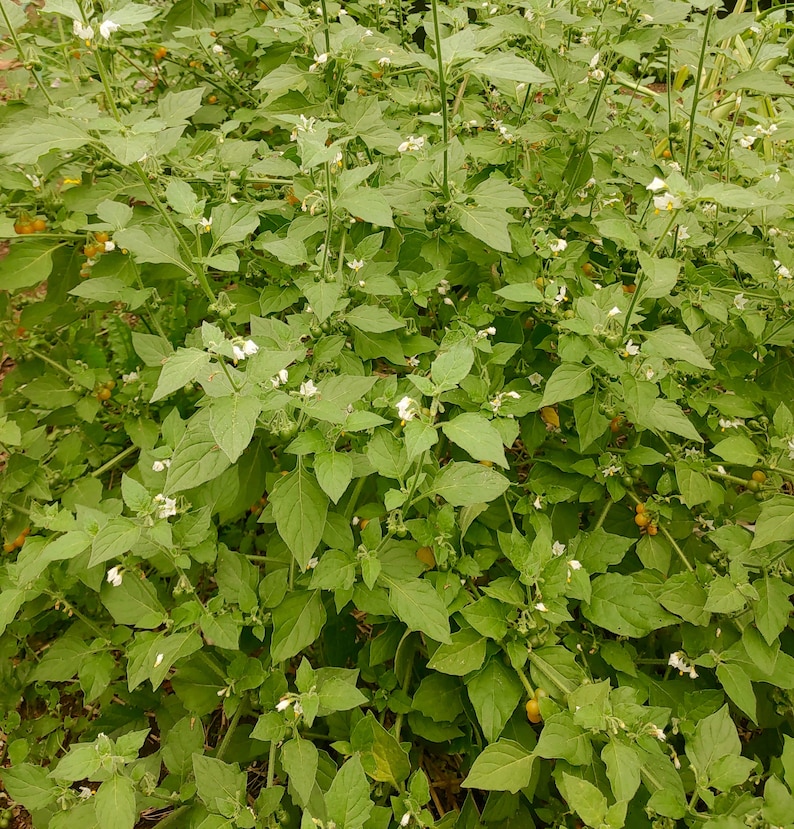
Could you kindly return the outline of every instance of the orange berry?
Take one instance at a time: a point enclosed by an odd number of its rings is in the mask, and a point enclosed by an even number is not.
[[[672,157],[672,153],[669,149],[665,149],[662,154],[663,158],[668,159]]]
[[[634,523],[639,527],[645,527],[650,526],[651,520],[645,513],[640,513],[634,516]]]
[[[216,104],[218,99],[216,95],[210,95],[207,100],[209,104]]]
[[[610,424],[610,430],[612,433],[616,433],[620,431],[621,425],[624,419],[623,415],[619,415],[611,419]]]
[[[32,222],[32,227],[35,232],[41,232],[47,230],[47,222],[43,219],[39,218]]]
[[[14,224],[14,229],[17,234],[21,235],[25,235],[32,234],[34,231],[33,227],[28,220],[22,220]]]
[[[369,522],[369,519],[365,518],[360,521],[359,527],[362,532],[365,529]]]
[[[100,231],[95,234],[95,238],[97,242],[103,244],[107,242],[110,238],[108,233],[104,231]]]
[[[644,513],[646,508],[644,503],[638,503],[635,507],[635,512],[639,514],[640,513]]]
[[[765,483],[767,479],[766,475],[763,471],[759,470],[755,470],[751,475],[751,479],[761,484]]]
[[[116,386],[116,381],[112,379],[110,380],[104,384],[105,388],[106,388],[112,391]]]
[[[111,390],[103,387],[104,388],[100,388],[96,395],[97,399],[101,401],[107,401],[111,396]]]
[[[582,266],[582,270],[586,276],[591,276],[594,274],[595,270],[593,266],[590,262],[585,262]]]
[[[540,714],[538,701],[534,698],[527,701],[525,708],[526,710],[527,717],[530,723],[537,724],[542,721],[542,717]]]
[[[154,60],[158,61],[162,60],[167,54],[167,49],[164,47],[160,47],[154,51]]]
[[[11,543],[5,543],[4,546],[4,550],[6,553],[10,553],[14,551],[16,549],[15,544]]]
[[[658,528],[655,524],[650,524],[647,528],[646,530],[648,534],[648,535],[655,536],[658,532]]]

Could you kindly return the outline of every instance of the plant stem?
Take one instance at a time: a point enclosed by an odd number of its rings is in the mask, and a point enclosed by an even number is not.
[[[529,697],[533,698],[535,694],[535,689],[533,689],[531,684],[523,669],[519,667],[514,667],[514,669],[526,691]]]
[[[221,741],[216,754],[216,759],[222,760],[228,749],[235,731],[242,715],[247,708],[248,698],[246,694],[242,699],[232,717]]]
[[[714,7],[712,4],[708,9],[701,46],[697,69],[694,81],[692,104],[690,112],[684,170],[684,177],[688,178],[689,176],[695,132],[695,123],[702,79],[702,75],[708,43],[708,37],[714,12]]]
[[[90,476],[95,478],[99,477],[106,472],[114,467],[126,458],[138,450],[138,446],[133,445],[129,446],[113,458],[95,470],[90,473]]]
[[[593,531],[600,529],[603,525],[610,510],[614,503],[611,498],[608,498],[601,512],[593,529]]]
[[[24,61],[26,60],[21,42],[17,36],[16,32],[10,21],[3,3],[0,3],[0,11],[4,20],[5,26],[9,32],[20,60]],[[38,88],[43,94],[50,106],[54,106],[54,102],[44,84],[39,71],[31,66],[28,70],[34,76]]]
[[[443,175],[442,186],[443,194],[446,200],[450,199],[449,182],[448,155],[449,131],[447,105],[447,87],[442,55],[438,8],[438,0],[431,0],[434,31],[434,41],[436,56],[438,80],[441,102],[443,152]]]

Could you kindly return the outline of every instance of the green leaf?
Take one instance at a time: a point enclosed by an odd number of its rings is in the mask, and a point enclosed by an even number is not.
[[[575,398],[585,394],[592,386],[592,368],[576,363],[567,363],[558,367],[549,378],[546,384],[542,400],[540,405],[544,407]]]
[[[25,763],[3,769],[3,784],[6,791],[15,802],[22,804],[30,813],[45,809],[54,803],[59,791],[59,787],[49,779],[48,770],[40,766],[29,763]]]
[[[635,424],[650,429],[658,433],[670,432],[695,441],[703,443],[703,439],[691,423],[676,404],[669,400],[656,399],[649,408],[641,409],[635,416]]]
[[[334,821],[338,829],[361,829],[369,817],[374,805],[370,799],[370,790],[361,761],[357,756],[352,756],[339,770],[325,796],[326,805],[329,818]]]
[[[700,720],[696,725],[693,736],[686,741],[686,753],[698,776],[708,776],[711,768],[719,758],[726,756],[739,756],[741,748],[740,742],[735,725],[730,716],[728,705],[724,705],[717,712]]]
[[[479,464],[450,461],[437,475],[432,486],[432,491],[454,506],[468,506],[478,503],[485,503],[495,500],[507,490],[510,484],[509,480],[495,470]]]
[[[705,356],[693,338],[680,329],[673,326],[662,326],[647,333],[642,348],[642,353],[648,356],[657,356],[669,359],[684,361],[703,369],[713,369],[713,366]]]
[[[444,643],[451,643],[448,614],[444,603],[430,583],[422,578],[407,582],[398,581],[381,572],[380,580],[389,587],[389,602],[396,615],[411,629],[422,631],[436,641]]]
[[[717,665],[716,672],[717,678],[731,701],[753,721],[757,723],[757,701],[751,680],[739,664],[724,662]]]
[[[111,559],[117,558],[133,548],[140,538],[141,528],[128,518],[112,518],[98,532],[93,538],[91,556],[89,562],[90,567],[103,563]]]
[[[360,187],[342,196],[336,202],[337,207],[347,210],[353,217],[362,219],[367,222],[385,227],[394,227],[391,207],[382,192],[372,188]]]
[[[523,303],[539,303],[543,301],[543,296],[537,286],[532,283],[516,283],[507,285],[494,292],[510,302]]]
[[[329,451],[317,454],[314,459],[314,469],[317,481],[327,496],[336,504],[345,492],[352,479],[353,469],[353,461],[349,454],[342,452]]]
[[[297,736],[283,744],[281,751],[281,762],[289,778],[290,784],[297,794],[299,803],[304,805],[308,802],[315,784],[317,773],[319,756],[317,748],[310,740],[302,739]]]
[[[500,52],[494,51],[485,58],[472,63],[466,68],[472,72],[480,75],[487,81],[492,79],[529,84],[543,84],[551,82],[553,79],[528,60],[509,52]]]
[[[165,491],[172,494],[191,489],[216,478],[230,466],[228,458],[218,445],[208,426],[208,417],[204,412],[200,412],[185,431],[175,449],[171,464],[167,473]]]
[[[690,508],[696,505],[709,501],[712,496],[710,483],[707,477],[703,474],[694,470],[688,464],[678,461],[675,465],[676,479],[684,504]]]
[[[326,614],[319,591],[298,591],[292,593],[272,611],[273,624],[274,628],[270,651],[272,662],[280,662],[291,658],[310,645],[317,639],[326,620]]]
[[[486,739],[492,743],[498,738],[519,702],[523,692],[523,688],[514,671],[506,667],[501,659],[491,659],[484,669],[471,679],[467,686],[467,691]]]
[[[257,398],[243,396],[237,393],[227,397],[215,398],[209,404],[209,428],[218,445],[231,463],[235,463],[251,442],[258,417],[262,409],[261,401]]]
[[[451,635],[450,643],[439,647],[428,662],[428,668],[450,675],[463,676],[479,669],[484,662],[486,651],[486,639],[474,630],[465,628]]]
[[[237,765],[228,763],[196,753],[193,757],[193,768],[198,796],[211,812],[227,816],[234,815],[244,807],[247,781],[246,774],[240,771]]]
[[[528,786],[532,775],[534,756],[531,752],[527,752],[520,744],[512,740],[500,739],[486,747],[477,757],[461,786],[492,791],[507,791],[515,793]]]
[[[385,309],[372,305],[360,305],[346,312],[345,319],[354,327],[362,331],[374,333],[382,333],[403,328],[406,323],[397,319]]]
[[[756,522],[754,538],[750,549],[757,549],[776,542],[786,542],[794,540],[794,505],[790,497],[775,497],[761,504],[761,512]]]
[[[596,786],[586,780],[563,772],[563,790],[569,804],[579,815],[586,824],[591,827],[601,827],[607,812],[607,799]]]
[[[753,582],[753,587],[757,590],[759,598],[755,605],[756,626],[768,644],[772,644],[786,627],[792,610],[789,596],[794,591],[794,587],[787,584],[779,577],[767,575],[763,578]]]
[[[675,622],[675,618],[668,613],[629,576],[611,573],[596,577],[592,583],[592,593],[590,602],[582,605],[583,613],[591,622],[616,634],[623,636],[642,637],[655,630]]]
[[[165,360],[155,391],[150,401],[155,402],[180,389],[188,383],[193,381],[203,374],[210,362],[211,358],[209,354],[196,348],[180,348]]]
[[[632,799],[640,784],[639,758],[633,747],[612,739],[602,750],[601,758],[606,765],[610,784],[616,800],[628,802]]]
[[[417,419],[413,419],[406,424],[404,428],[405,447],[409,462],[420,456],[423,452],[433,447],[438,442],[438,434],[435,428],[423,421]]]
[[[81,149],[92,142],[89,135],[80,128],[76,122],[70,119],[58,117],[51,117],[43,119],[34,119],[7,127],[0,132],[0,154],[5,155],[8,163],[15,164],[35,164],[41,156],[56,148],[62,152]]]
[[[353,750],[359,752],[365,773],[375,781],[391,783],[395,788],[400,788],[400,783],[410,775],[411,764],[407,753],[400,744],[374,717],[371,711],[355,725],[351,734],[350,741]]]
[[[474,362],[474,353],[470,346],[463,343],[458,343],[440,354],[433,362],[431,366],[431,376],[434,383],[439,390],[448,390],[454,388],[468,375]]]
[[[97,818],[102,826],[112,826],[116,829],[133,829],[136,823],[138,815],[135,799],[135,788],[130,778],[119,774],[115,774],[100,785],[95,796],[95,805]]]
[[[259,226],[259,217],[254,207],[248,204],[232,204],[224,203],[214,207],[211,214],[212,220],[212,227],[213,249],[226,245],[242,241]]]
[[[49,277],[53,267],[52,254],[60,245],[44,241],[24,240],[26,241],[12,245],[7,255],[0,259],[0,288],[5,291],[12,292],[39,285]]]
[[[325,525],[328,508],[328,497],[311,474],[301,467],[278,480],[269,496],[278,532],[292,553],[301,568],[305,570],[321,539]]]
[[[596,395],[579,397],[575,400],[573,405],[577,432],[579,439],[580,450],[585,451],[600,437],[605,433],[609,425],[609,420],[601,413],[599,401]]]
[[[149,579],[142,579],[134,573],[127,573],[118,587],[105,583],[102,588],[100,595],[103,603],[117,624],[130,626],[143,629],[153,629],[160,626],[166,620],[166,612],[159,600],[156,592]]]
[[[512,245],[508,229],[508,224],[516,220],[505,211],[497,208],[486,206],[465,206],[457,204],[453,206],[452,215],[458,222],[462,229],[491,248],[508,253],[512,252]]]
[[[453,419],[442,424],[442,430],[449,440],[462,448],[472,457],[477,460],[491,461],[505,468],[509,466],[506,459],[500,434],[490,421],[480,414],[476,413],[463,413]]]
[[[754,443],[748,438],[743,436],[734,436],[725,439],[716,444],[710,451],[730,463],[739,464],[745,466],[752,466],[757,462],[759,454],[758,450]]]
[[[114,234],[114,240],[119,248],[127,249],[133,256],[135,260],[142,263],[163,264],[171,264],[193,276],[193,270],[182,260],[177,240],[169,231],[163,229],[157,230],[142,226],[136,226],[119,231]]]
[[[534,750],[534,755],[547,759],[563,759],[574,765],[582,765],[591,761],[592,757],[592,749],[589,738],[581,728],[574,723],[572,716],[569,712],[563,711],[553,715],[546,720],[537,745]]]
[[[203,87],[177,91],[169,91],[158,99],[158,111],[161,117],[168,127],[179,126],[196,113],[201,106],[203,96],[205,91]]]
[[[694,625],[707,625],[710,619],[710,613],[704,609],[708,597],[705,590],[699,583],[694,573],[687,572],[674,574],[665,583],[664,590],[658,594],[659,603],[667,610],[679,616],[686,621]]]
[[[676,284],[680,270],[681,264],[677,259],[655,258],[640,250],[638,257],[644,276],[638,288],[638,300],[649,298],[659,298],[669,296]]]

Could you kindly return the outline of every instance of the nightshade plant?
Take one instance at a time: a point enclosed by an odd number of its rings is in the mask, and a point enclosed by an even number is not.
[[[21,826],[356,829],[549,827],[734,829],[794,826],[794,632],[789,621],[794,580],[794,414],[792,26],[785,9],[761,11],[742,1],[727,15],[711,0],[538,0],[404,4],[397,0],[125,3],[0,1],[4,77],[0,113],[0,295],[5,371],[0,417],[4,557],[0,569],[2,806]]]

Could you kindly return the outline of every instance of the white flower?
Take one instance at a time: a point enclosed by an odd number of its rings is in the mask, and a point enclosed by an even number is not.
[[[534,609],[541,612],[547,612],[548,609],[543,602],[539,602],[534,605]]]
[[[739,143],[741,147],[747,149],[751,148],[754,143],[756,139],[756,135],[747,135],[739,138]]]
[[[292,700],[287,698],[283,698],[276,704],[276,711],[281,712],[285,711],[292,704]]]
[[[676,754],[673,757],[673,761],[674,767],[678,770],[682,769],[681,768],[681,763],[679,758]]]
[[[164,519],[176,515],[176,499],[166,497],[162,492],[154,497],[155,502],[161,504],[157,512],[157,518]]]
[[[574,559],[568,561],[568,565],[571,570],[577,571],[581,569],[582,567],[581,563],[578,560]]]
[[[736,419],[732,419],[720,418],[718,422],[721,428],[721,432],[731,428],[736,428],[744,426],[744,420],[738,418]]]
[[[116,565],[108,570],[106,576],[106,581],[114,587],[117,587],[121,585],[123,580],[123,571],[120,566]]]
[[[682,675],[686,673],[693,679],[698,677],[695,667],[690,665],[686,662],[684,653],[680,651],[671,654],[668,661],[668,665],[678,670]]]
[[[567,288],[564,285],[559,288],[557,295],[555,297],[553,304],[556,305],[561,303],[565,301],[567,292]]]
[[[352,527],[353,526],[357,526],[360,524],[360,520],[361,520],[359,516],[354,516],[351,520]]]
[[[212,47],[212,52],[219,55],[223,54],[224,50],[222,46],[219,44],[215,43]]]
[[[277,388],[282,384],[287,382],[289,377],[287,369],[281,369],[275,377],[271,378],[271,383],[273,388]]]
[[[94,29],[89,25],[85,26],[78,20],[73,20],[73,33],[80,38],[87,41],[93,39],[94,35]]]
[[[654,179],[647,185],[645,189],[654,193],[655,193],[661,190],[667,189],[668,185],[667,185],[666,181],[659,177],[654,177]]]
[[[653,197],[654,208],[658,211],[664,210],[669,211],[682,208],[682,201],[677,197],[670,193],[665,193]]]
[[[401,400],[399,400],[396,407],[397,409],[399,419],[406,422],[412,420],[416,414],[415,406],[417,405],[415,400],[408,396],[404,396]]]
[[[649,726],[650,730],[650,734],[655,737],[663,743],[666,739],[663,729],[659,728],[653,724]]]
[[[485,329],[485,333],[489,336],[494,336],[496,333],[496,329],[494,326],[490,326]]]
[[[79,799],[84,800],[89,799],[95,792],[87,786],[80,786],[78,794]]]
[[[612,464],[600,470],[604,477],[611,477],[622,473],[622,467]]]
[[[649,365],[644,366],[644,373],[647,380],[651,380],[655,375],[655,370]]]
[[[243,347],[243,351],[246,356],[252,356],[256,354],[259,350],[259,346],[251,340],[249,339],[244,342]]]
[[[364,267],[366,261],[358,259],[354,259],[353,261],[348,263],[348,267],[356,273]]]
[[[734,297],[733,304],[738,310],[744,310],[748,302],[748,299],[744,297],[743,293],[739,293]]]
[[[170,467],[171,462],[169,458],[162,461],[156,459],[152,465],[152,470],[156,472],[161,472]]]
[[[633,343],[633,342],[630,338],[626,344],[623,351],[623,356],[636,356],[640,350],[640,346]]]
[[[138,380],[139,378],[137,371],[133,371],[129,373],[122,375],[122,380],[124,384],[132,383]]]
[[[565,250],[568,246],[566,241],[562,239],[556,239],[548,243],[549,247],[552,252],[556,255]]]
[[[307,563],[306,568],[309,569],[314,569],[319,563],[319,558],[317,557],[311,557]]]
[[[60,88],[62,84],[62,82],[60,78],[56,77],[51,81],[50,86],[52,88]]]
[[[794,460],[794,438],[788,440],[787,446],[788,452],[788,457],[790,460]]]
[[[328,53],[322,53],[320,54],[314,54],[314,62],[319,65],[325,64],[328,60]]]
[[[101,35],[105,40],[109,39],[112,34],[120,29],[120,25],[108,19],[100,23],[99,30]]]
[[[158,653],[154,662],[154,666],[155,668],[159,667],[162,663],[164,659],[164,654],[162,653]]]
[[[384,67],[389,65],[391,64],[391,60],[389,57],[385,56],[380,58],[377,62],[380,67]]]
[[[778,279],[792,279],[791,271],[778,260],[773,260],[775,266]]]
[[[453,299],[449,297],[445,297],[443,301],[444,304],[450,306],[454,306],[454,301]]]
[[[301,384],[299,391],[300,394],[305,397],[310,397],[314,396],[318,393],[318,389],[315,385],[311,379],[310,379]]]
[[[566,545],[558,541],[555,541],[552,546],[552,554],[556,557],[560,556],[564,554],[566,550]]]
[[[596,52],[591,59],[589,63],[590,69],[594,69],[598,64],[600,59],[600,52]]]
[[[400,827],[407,827],[411,819],[411,813],[406,811],[401,818],[399,823]]]
[[[109,240],[104,243],[104,248],[105,252],[111,252],[116,249],[116,244],[112,241]]]
[[[415,355],[406,359],[406,363],[412,367],[418,367],[420,363],[419,357]]]
[[[539,510],[543,509],[542,501],[542,497],[538,494],[533,502],[533,505],[534,509]]]
[[[444,296],[446,295],[450,285],[449,281],[445,279],[442,279],[437,287],[437,291],[439,295]]]
[[[680,225],[677,229],[676,239],[680,242],[682,242],[691,238],[688,232],[688,226]]]
[[[209,232],[212,226],[213,219],[211,218],[208,219],[202,216],[199,221],[201,226],[202,232]]]
[[[651,23],[654,19],[652,15],[645,13],[639,15],[639,22]]]
[[[397,148],[399,153],[412,152],[420,150],[424,147],[426,140],[424,136],[416,137],[410,135],[407,140],[401,143]]]
[[[622,314],[621,309],[616,306],[615,305],[608,313],[608,317],[614,317],[620,314],[621,312]]]
[[[532,374],[527,378],[531,385],[536,387],[540,385],[544,379],[540,373],[536,372]]]

